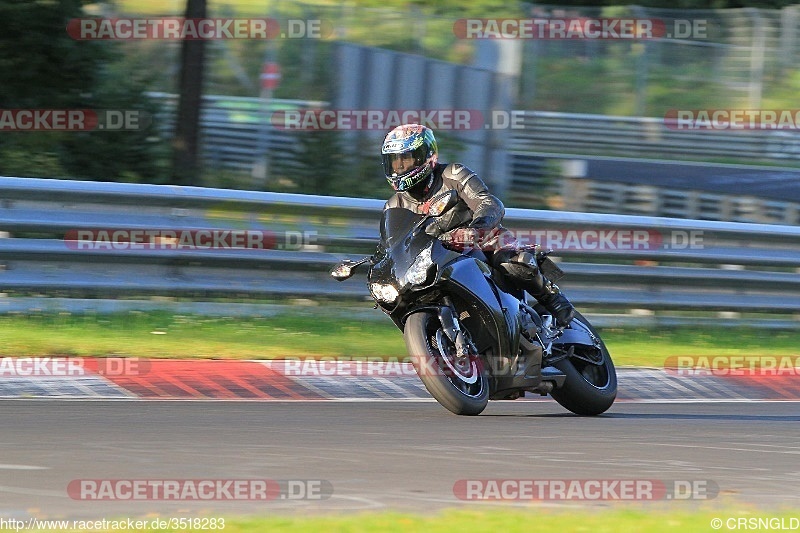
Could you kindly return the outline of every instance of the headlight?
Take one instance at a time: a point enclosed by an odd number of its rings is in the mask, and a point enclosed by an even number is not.
[[[370,285],[370,289],[375,298],[384,302],[391,303],[395,301],[399,294],[397,289],[392,284],[386,284],[372,283]]]
[[[415,284],[420,284],[424,282],[427,277],[428,271],[433,264],[431,256],[433,243],[431,245],[424,249],[419,255],[406,273],[405,278],[408,283]]]

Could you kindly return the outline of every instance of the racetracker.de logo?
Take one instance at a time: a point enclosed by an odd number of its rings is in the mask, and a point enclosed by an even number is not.
[[[509,111],[501,110],[494,110],[483,112],[473,109],[414,109],[406,110],[384,109],[306,109],[298,110],[275,111],[271,116],[270,122],[276,129],[299,131],[336,131],[369,130],[386,131],[403,124],[416,123],[437,130],[474,130],[489,129],[493,130],[514,129],[524,129],[524,111],[518,110]]]
[[[105,501],[210,501],[216,500],[231,501],[312,500],[322,500],[330,498],[333,493],[333,487],[330,481],[324,480],[295,479],[291,480],[258,479],[79,479],[70,481],[67,487],[67,494],[72,500]]]
[[[580,17],[576,18],[499,18],[459,19],[454,23],[453,32],[458,39],[525,39],[548,40],[573,39],[597,39],[602,40],[649,39],[665,37],[667,33],[665,22],[659,19],[640,18],[599,18]]]
[[[669,480],[637,479],[463,479],[455,482],[452,493],[460,500],[475,501],[522,501],[526,500],[567,501],[609,501],[614,500],[633,501],[680,500],[704,500],[716,498],[720,490],[716,482],[709,480]]]
[[[17,132],[32,131],[133,131],[146,128],[153,118],[147,112],[135,110],[115,110],[111,109],[101,110],[73,109],[0,109],[0,131],[13,131]]]
[[[667,232],[646,229],[606,228],[575,228],[571,229],[515,229],[496,235],[496,231],[475,230],[464,240],[459,240],[461,233],[457,229],[452,235],[452,240],[445,236],[445,240],[463,248],[479,248],[487,251],[491,251],[508,246],[529,246],[538,245],[546,250],[563,251],[579,251],[594,252],[623,250],[628,251],[680,250],[691,249],[701,249],[705,247],[703,232],[698,230],[675,230]]]
[[[149,359],[131,358],[90,358],[68,357],[1,357],[0,362],[0,377],[59,377],[82,376],[96,374],[106,376],[113,376],[128,377],[145,375],[150,371],[151,365]]]
[[[240,230],[202,229],[180,230],[140,229],[110,229],[68,230],[63,239],[68,249],[88,251],[141,250],[229,250],[238,249],[261,250],[271,249],[286,250],[299,250],[316,245],[317,231],[292,231],[278,232],[259,230]]]
[[[680,376],[790,376],[796,377],[800,376],[800,356],[745,356],[671,356],[665,360],[665,371]]]
[[[82,18],[70,20],[67,26],[67,34],[75,40],[216,40],[239,39],[261,40],[282,39],[319,39],[329,36],[333,33],[333,26],[325,21],[317,19],[288,19],[282,23],[272,18],[191,18],[168,17],[164,18]]]
[[[703,131],[734,130],[797,130],[800,125],[800,109],[698,109],[690,110],[670,109],[664,114],[664,126],[673,130]]]
[[[77,358],[25,357],[2,357],[0,360],[0,376],[9,377],[52,376],[82,376],[86,374],[83,359]]]

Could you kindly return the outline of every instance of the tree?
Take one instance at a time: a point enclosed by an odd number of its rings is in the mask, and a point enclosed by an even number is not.
[[[10,0],[0,3],[0,17],[5,27],[0,34],[0,109],[125,109],[150,111],[150,105],[144,94],[144,83],[130,83],[130,72],[121,73],[114,70],[120,44],[106,41],[84,41],[73,39],[66,31],[67,23],[72,19],[83,17],[84,0],[63,0],[56,2],[41,0]],[[0,132],[0,174],[49,177],[71,177],[100,180],[157,181],[163,177],[160,144],[153,124],[136,132],[85,131],[77,132],[54,131]]]
[[[172,176],[175,183],[185,185],[196,185],[199,181],[199,165],[198,161],[200,121],[205,52],[204,39],[194,40],[184,39],[182,46],[179,91],[180,97],[177,114],[175,132],[172,142],[173,154]],[[185,19],[199,19],[207,17],[207,0],[187,0]]]

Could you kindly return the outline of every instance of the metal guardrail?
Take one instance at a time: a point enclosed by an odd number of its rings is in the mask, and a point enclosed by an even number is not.
[[[0,177],[0,230],[10,235],[0,240],[0,291],[16,295],[77,298],[131,298],[169,296],[205,301],[221,297],[249,300],[301,297],[365,300],[369,298],[362,278],[339,284],[328,276],[328,269],[341,258],[374,251],[382,200],[314,196],[168,186]],[[504,225],[516,231],[637,230],[664,236],[701,231],[703,247],[678,249],[670,243],[645,249],[561,250],[556,253],[568,275],[561,284],[574,302],[584,308],[719,311],[746,311],[794,314],[800,306],[800,227],[566,212],[507,209]],[[124,229],[196,230],[203,229],[269,231],[278,236],[275,249],[121,249],[81,250],[63,240],[70,229]],[[282,238],[305,234],[306,242],[292,250]]]

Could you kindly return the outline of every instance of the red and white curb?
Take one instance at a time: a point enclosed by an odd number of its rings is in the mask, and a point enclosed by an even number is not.
[[[124,359],[80,359],[80,365],[69,366],[64,362],[75,358],[0,358],[0,399],[50,398],[79,399],[318,401],[428,400],[430,396],[409,363],[386,364],[379,362],[327,361],[323,364],[286,361],[159,360],[151,359],[127,367],[119,363]],[[658,368],[618,368],[618,400],[632,402],[770,401],[800,401],[800,369],[793,375],[744,376],[740,375],[680,375]],[[529,395],[526,399],[539,399],[538,395]]]

